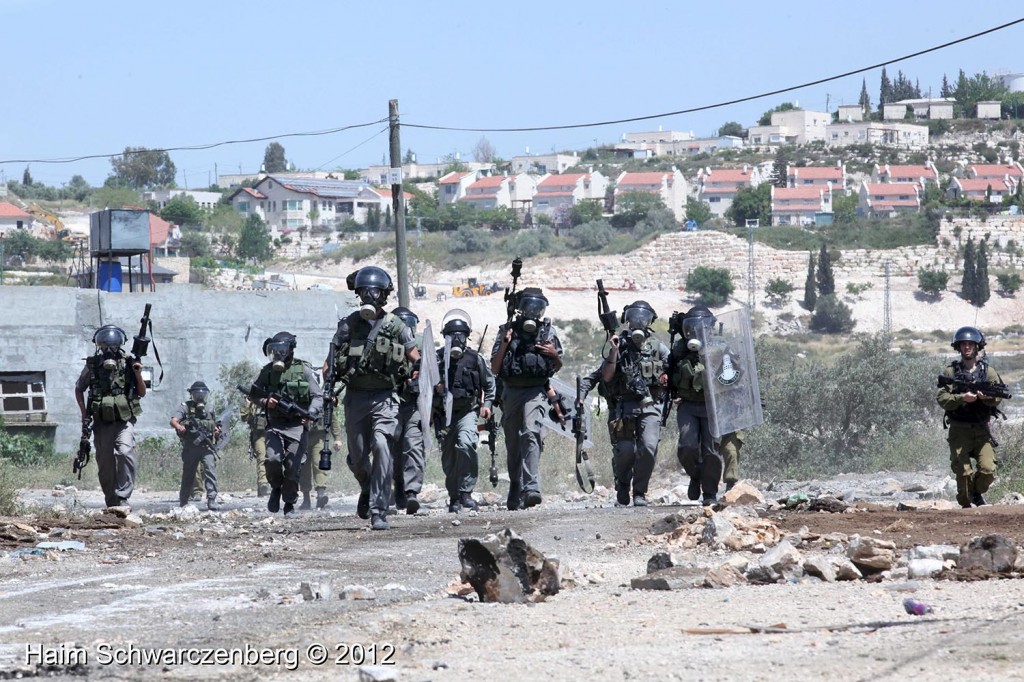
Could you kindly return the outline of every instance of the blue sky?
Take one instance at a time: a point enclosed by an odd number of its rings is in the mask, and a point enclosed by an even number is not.
[[[895,58],[1019,18],[1024,10],[1005,2],[964,5],[962,1],[828,3],[793,0],[784,3],[630,2],[387,2],[193,2],[0,0],[0,24],[6,28],[4,101],[0,108],[0,161],[114,154],[127,146],[166,147],[321,130],[385,119],[389,99],[398,98],[402,122],[460,127],[499,128],[566,125],[635,117],[706,105],[799,84]],[[637,123],[569,130],[516,133],[445,132],[402,127],[402,145],[426,163],[457,152],[467,160],[480,137],[486,137],[502,157],[612,143],[627,131],[677,129],[709,137],[726,120],[752,126],[762,112],[786,100],[817,111],[858,100],[862,76],[858,75],[788,94],[709,111]],[[937,96],[943,74],[1024,70],[1024,23],[996,33],[889,67],[890,77],[899,69]],[[358,168],[387,158],[386,123],[325,136],[280,139],[289,160],[304,169]],[[179,186],[204,187],[220,173],[257,170],[266,141],[171,153]],[[76,173],[99,185],[111,171],[107,157],[60,165],[31,163],[34,179],[58,186]],[[26,163],[0,163],[4,178],[20,180]],[[865,74],[872,102],[877,103],[880,71]]]

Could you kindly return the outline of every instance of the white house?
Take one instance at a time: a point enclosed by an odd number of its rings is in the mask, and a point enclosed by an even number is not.
[[[806,166],[802,167],[788,166],[787,179],[789,187],[829,187],[835,190],[841,190],[845,189],[846,177],[845,166],[840,162],[833,166]]]
[[[666,206],[673,214],[677,221],[682,221],[685,217],[685,210],[688,187],[686,182],[679,170],[673,167],[671,171],[653,172],[623,172],[618,176],[614,193],[615,199],[615,211],[619,210],[619,197],[625,192],[645,192],[658,195]]]
[[[401,165],[403,179],[442,177],[445,169],[453,164],[449,161],[445,162],[439,161],[435,163],[419,163],[413,161]],[[389,180],[391,169],[390,165],[373,165],[359,171],[361,180],[373,185],[390,185]],[[458,162],[470,172],[491,172],[494,168],[494,163],[468,162]]]
[[[976,117],[979,119],[988,119],[997,120],[1001,118],[1001,101],[979,101],[977,104],[977,110]]]
[[[364,224],[370,210],[375,209],[384,214],[391,202],[385,199],[366,183],[359,181],[327,180],[312,178],[287,178],[267,175],[252,188],[238,188],[228,199],[235,209],[245,215],[255,214],[260,216],[272,231],[286,233],[296,229],[323,226],[332,226],[348,218]]]
[[[816,225],[822,215],[832,213],[832,184],[827,182],[824,186],[813,185],[782,188],[771,186],[771,213],[772,225]]]
[[[914,183],[871,183],[863,182],[859,194],[858,213],[870,216],[888,216],[894,213],[903,212],[918,212],[921,206],[919,186]]]
[[[826,127],[831,122],[831,115],[826,112],[821,112],[799,109],[773,112],[771,116],[771,125],[750,127],[748,131],[748,143],[752,145],[804,144],[812,141],[825,139]]]
[[[538,215],[559,216],[573,206],[585,200],[600,201],[603,209],[608,180],[599,171],[588,173],[548,175],[538,183],[536,193],[533,199],[533,214]]]
[[[953,119],[954,98],[940,98],[905,99],[893,104],[894,110],[899,115],[891,117],[886,114],[884,117],[887,121],[891,118],[902,119],[905,115],[907,106],[912,110],[915,119],[924,120]],[[904,106],[903,110],[895,109],[900,105]]]
[[[1016,186],[1007,175],[1002,178],[953,178],[951,183],[947,190],[947,194],[956,199],[965,199],[993,203],[1001,203],[1004,196],[1012,194]]]
[[[437,198],[439,205],[451,204],[465,196],[468,187],[478,179],[479,173],[475,171],[458,172],[454,171],[441,177],[438,182]]]
[[[925,164],[913,165],[875,165],[872,175],[872,181],[876,183],[915,183],[922,188],[929,183],[937,186],[939,182],[938,172],[933,162],[929,161]]]
[[[197,204],[201,208],[208,211],[213,211],[223,195],[219,192],[202,191],[178,189],[163,189],[163,190],[144,191],[141,198],[145,201],[152,201],[156,203],[159,209],[163,209],[172,198],[179,196],[187,196],[192,198]]]
[[[514,174],[528,173],[540,176],[550,173],[564,173],[567,169],[580,165],[580,158],[575,152],[571,154],[556,153],[539,155],[522,155],[511,157],[511,168]]]
[[[518,214],[523,215],[532,208],[532,203],[537,187],[537,178],[527,174],[518,174],[511,176],[491,176],[480,178],[468,186],[465,195],[457,200],[476,209],[494,209],[500,207],[514,208]]]
[[[1004,177],[1009,179],[1015,185],[1024,179],[1024,167],[1018,161],[1005,164],[971,164],[967,166],[966,172],[967,178],[1002,180]]]
[[[837,119],[841,122],[856,122],[864,120],[864,108],[859,104],[853,105],[839,105],[837,108]]]
[[[698,183],[697,198],[708,203],[712,212],[715,216],[722,217],[731,205],[739,188],[744,187],[757,187],[763,180],[759,171],[756,167],[745,165],[741,168],[733,169],[722,168],[718,169],[704,168],[698,174]]]
[[[0,202],[0,236],[3,236],[12,231],[18,229],[22,229],[31,230],[34,220],[33,216],[10,203],[6,202]]]
[[[829,146],[837,147],[858,144],[880,144],[908,148],[922,148],[928,145],[928,126],[892,122],[864,121],[860,122],[830,124],[826,128],[826,141]]]

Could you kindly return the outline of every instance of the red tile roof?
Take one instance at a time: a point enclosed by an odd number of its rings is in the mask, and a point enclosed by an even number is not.
[[[463,178],[470,174],[467,172],[456,172],[454,171],[447,174],[441,178],[438,182],[440,184],[456,184]]]
[[[967,192],[986,192],[990,186],[993,191],[1009,191],[1012,189],[1005,180],[1005,178],[955,178],[954,183],[958,185],[961,190]]]
[[[11,203],[5,202],[0,202],[0,218],[32,219],[32,216]]]
[[[788,170],[795,179],[830,180],[841,182],[843,178],[843,170],[835,166],[829,166],[825,167],[792,167]]]
[[[708,180],[714,182],[724,182],[749,183],[751,179],[751,174],[750,169],[723,169],[711,169],[709,173],[703,173],[703,177]]]
[[[820,203],[822,198],[822,194],[825,190],[821,187],[805,186],[790,188],[774,188],[772,197],[776,200],[812,200]]]
[[[916,197],[918,193],[918,186],[914,183],[866,183],[867,192],[869,196],[890,196],[911,195]]]
[[[392,196],[392,192],[390,188],[371,188],[373,192],[374,192],[380,196],[384,199],[391,201],[393,197]],[[408,201],[415,197],[412,193],[403,191],[403,197]]]
[[[495,175],[497,176],[490,176],[479,179],[470,185],[467,189],[495,188],[500,187],[502,183],[509,179],[505,176]]]
[[[266,195],[263,194],[257,190],[248,187],[244,187],[240,189],[257,199],[267,199]]]
[[[538,186],[538,191],[542,191],[544,188],[553,187],[575,187],[581,178],[589,177],[589,174],[573,174],[551,175],[544,179]]]
[[[894,178],[926,178],[937,179],[938,176],[937,171],[934,167],[926,165],[889,165],[889,177]],[[881,167],[878,172],[882,172]]]
[[[150,212],[150,241],[151,245],[159,245],[165,243],[172,228],[171,224],[161,218],[157,214]]]
[[[968,173],[972,173],[974,177],[1002,177],[1006,175],[1017,178],[1024,176],[1020,166],[1016,164],[972,164],[967,167]]]
[[[641,172],[631,173],[627,172],[617,184],[617,187],[632,186],[656,185],[661,186],[666,176],[671,177],[671,174],[666,172]]]

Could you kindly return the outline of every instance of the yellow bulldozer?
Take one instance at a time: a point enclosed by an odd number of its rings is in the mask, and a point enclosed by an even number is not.
[[[452,297],[458,297],[488,296],[502,288],[495,282],[489,285],[479,283],[477,278],[468,278],[466,284],[461,284],[453,286],[452,291]]]

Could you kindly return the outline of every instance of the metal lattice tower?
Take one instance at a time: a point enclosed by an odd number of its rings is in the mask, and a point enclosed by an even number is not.
[[[751,313],[755,310],[755,286],[754,253],[754,228],[758,226],[758,221],[756,220],[747,220],[748,238],[748,266],[747,279],[748,301],[748,308]]]
[[[883,326],[883,334],[886,339],[892,338],[892,318],[891,295],[891,261],[885,261],[885,280],[884,303]]]

